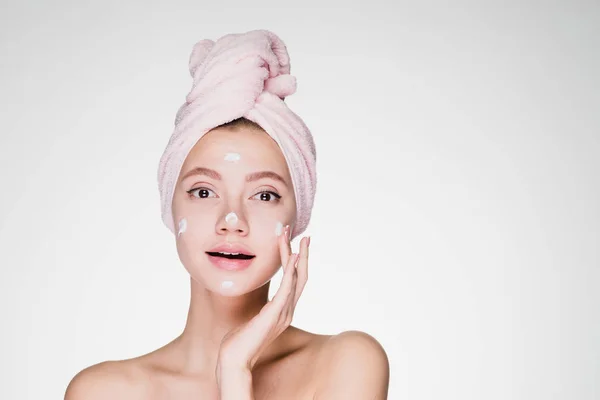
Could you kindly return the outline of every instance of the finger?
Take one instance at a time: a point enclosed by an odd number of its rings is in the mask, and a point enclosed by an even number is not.
[[[285,267],[284,271],[284,275],[281,283],[275,295],[271,301],[274,311],[280,313],[285,304],[290,291],[295,273],[295,269],[294,265],[298,258],[298,254],[293,253],[289,258],[288,262]]]
[[[295,295],[295,290],[297,283],[297,273],[296,267],[292,264],[296,264],[299,256],[295,254],[294,258],[290,260],[293,261],[286,267],[289,268],[288,273],[291,278],[282,283],[282,294],[280,299],[279,314],[277,320],[277,324],[281,330],[287,328],[286,322],[293,306]]]
[[[291,250],[290,235],[290,229],[289,225],[285,225],[284,232],[280,235],[278,243],[279,245],[280,254],[282,266],[287,265],[290,256],[292,252]]]
[[[286,302],[284,313],[286,314],[291,311],[293,314],[293,308],[295,307],[296,299],[296,293],[298,289],[299,275],[298,276],[299,268],[298,270],[299,261],[303,254],[296,254],[296,259],[293,265],[294,272],[293,277],[293,281],[290,288]],[[302,239],[300,245],[301,247],[300,249],[302,253],[304,251],[302,248],[304,242]]]
[[[298,275],[297,286],[295,291],[294,306],[295,307],[304,288],[308,278],[308,261],[309,251],[310,237],[306,237],[301,240],[300,246],[300,250],[297,271],[298,269]]]
[[[297,266],[298,266],[299,255],[298,254],[296,260],[293,266],[294,267],[290,266],[290,268],[293,268],[293,273],[292,282],[290,283],[290,287],[288,291],[288,295],[286,299],[286,302],[284,306],[283,317],[286,318],[289,313],[293,313],[293,309],[295,305],[295,302],[298,279],[298,270]]]
[[[291,286],[290,292],[283,312],[282,313],[282,321],[284,326],[287,327],[291,322],[293,318],[294,313],[296,304],[296,296],[297,286],[298,277],[297,279],[297,272],[294,276],[294,280]]]

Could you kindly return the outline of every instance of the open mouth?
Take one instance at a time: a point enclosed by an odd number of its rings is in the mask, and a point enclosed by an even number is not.
[[[254,255],[250,255],[239,253],[214,252],[205,252],[209,255],[215,257],[220,257],[230,259],[247,260],[251,259],[255,257]]]

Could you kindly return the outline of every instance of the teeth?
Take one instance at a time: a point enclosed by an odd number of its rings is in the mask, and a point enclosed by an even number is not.
[[[238,255],[241,253],[233,253],[221,252],[222,254],[231,255]]]

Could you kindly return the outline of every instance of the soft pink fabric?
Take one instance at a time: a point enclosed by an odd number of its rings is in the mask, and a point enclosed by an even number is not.
[[[194,45],[189,61],[189,69],[194,82],[192,88],[176,115],[174,131],[160,160],[157,176],[161,201],[162,219],[166,226],[175,234],[172,213],[172,198],[182,165],[193,146],[207,132],[220,125],[243,116],[260,125],[279,145],[288,164],[294,188],[297,206],[297,218],[291,237],[296,237],[305,231],[310,219],[316,188],[316,152],[312,134],[299,116],[289,109],[283,98],[296,92],[296,78],[290,74],[290,60],[285,44],[278,36],[268,30],[256,30],[241,34],[228,34],[215,41],[203,39]]]

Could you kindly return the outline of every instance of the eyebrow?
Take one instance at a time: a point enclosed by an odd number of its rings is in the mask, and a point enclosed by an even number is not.
[[[204,175],[216,180],[222,180],[222,176],[215,170],[203,167],[195,167],[189,171],[182,177],[182,181],[186,179],[191,176],[198,175]],[[246,176],[246,182],[251,182],[265,178],[270,178],[281,182],[287,186],[287,184],[283,178],[278,174],[272,171],[260,171],[251,173]]]

